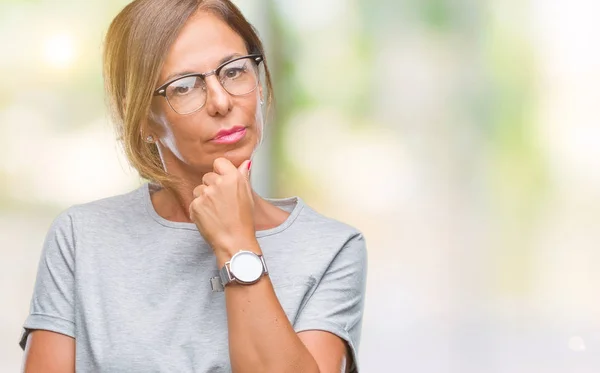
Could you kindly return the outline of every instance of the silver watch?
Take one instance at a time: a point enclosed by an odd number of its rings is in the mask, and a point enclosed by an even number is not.
[[[263,255],[258,255],[250,251],[241,250],[232,257],[219,271],[219,277],[215,277],[211,279],[211,286],[213,291],[223,291],[224,287],[230,283],[235,282],[244,285],[249,285],[258,282],[263,275],[268,275],[267,267]]]

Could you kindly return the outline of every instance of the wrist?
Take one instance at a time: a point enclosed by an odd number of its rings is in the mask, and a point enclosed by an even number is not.
[[[258,242],[255,237],[251,238],[247,238],[232,240],[225,244],[217,246],[213,248],[217,261],[218,268],[222,268],[236,253],[242,250],[250,251],[258,255],[263,255]]]

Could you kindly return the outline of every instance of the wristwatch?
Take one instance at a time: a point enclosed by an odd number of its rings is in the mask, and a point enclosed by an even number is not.
[[[250,251],[240,250],[220,269],[218,277],[213,277],[210,281],[213,292],[218,291],[223,291],[225,286],[233,282],[234,282],[244,285],[249,285],[258,282],[263,275],[268,275],[267,267],[263,256]]]

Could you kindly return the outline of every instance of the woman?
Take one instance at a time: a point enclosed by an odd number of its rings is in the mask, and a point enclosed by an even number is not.
[[[355,228],[316,213],[299,198],[265,199],[252,191],[249,179],[251,158],[263,135],[262,105],[271,99],[271,81],[261,41],[236,7],[227,0],[135,0],[114,19],[107,34],[104,57],[105,84],[115,122],[129,161],[149,183],[130,193],[72,207],[60,214],[51,226],[44,245],[32,301],[21,342],[25,352],[25,372],[326,372],[357,371],[356,354],[359,342],[365,290],[366,254],[364,237]],[[259,80],[264,68],[265,90]]]

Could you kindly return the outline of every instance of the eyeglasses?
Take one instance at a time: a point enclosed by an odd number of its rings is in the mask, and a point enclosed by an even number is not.
[[[209,76],[216,75],[223,88],[230,94],[234,96],[240,96],[248,94],[254,91],[257,87],[259,83],[259,71],[258,66],[263,60],[263,56],[259,54],[252,54],[247,56],[237,57],[222,64],[215,69],[206,73],[199,73],[187,74],[170,81],[164,84],[155,90],[154,96],[161,96],[165,97],[170,107],[176,112],[181,115],[190,114],[201,109],[205,105],[207,97],[207,87],[205,79]]]

